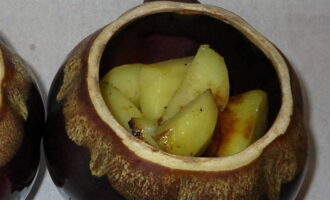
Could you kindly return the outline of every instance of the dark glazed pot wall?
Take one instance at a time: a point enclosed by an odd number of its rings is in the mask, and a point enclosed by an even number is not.
[[[67,136],[65,128],[65,122],[62,113],[64,100],[57,101],[57,95],[63,83],[63,71],[65,66],[69,65],[74,67],[74,65],[82,63],[86,64],[86,56],[94,37],[89,37],[83,41],[75,48],[69,56],[68,59],[60,69],[54,80],[49,94],[48,107],[48,114],[46,126],[46,133],[44,137],[44,143],[45,151],[48,163],[48,168],[51,176],[56,186],[58,186],[64,195],[74,199],[85,200],[96,199],[100,200],[105,199],[109,199],[118,200],[123,199],[111,186],[106,177],[101,177],[101,178],[91,175],[89,167],[90,155],[88,149],[78,146],[71,140]],[[86,99],[86,97],[83,90],[81,90],[81,100]],[[86,73],[84,67],[82,73]]]
[[[26,70],[24,61],[4,45],[0,41],[0,53],[2,53],[3,63],[4,75],[0,91],[2,94],[2,105],[0,102],[0,124],[1,128],[0,139],[5,142],[0,147],[0,154],[3,164],[0,160],[0,200],[25,199],[25,198],[37,172],[39,164],[40,152],[40,142],[44,130],[45,118],[45,111],[43,105],[43,101],[35,82]]]
[[[79,44],[70,54],[55,78],[49,95],[47,129],[44,141],[49,170],[54,182],[69,198],[82,200],[93,199],[166,199],[239,199],[244,195],[244,199],[278,199],[281,185],[290,181],[301,172],[305,162],[306,137],[301,118],[301,102],[299,92],[291,91],[291,87],[295,90],[299,90],[298,82],[294,79],[290,81],[288,67],[279,53],[271,44],[240,19],[231,13],[218,8],[199,5],[167,3],[163,2],[158,4],[145,4],[135,10],[135,14],[149,12],[145,16],[125,15],[112,24],[94,33]],[[185,169],[181,166],[197,163],[196,168],[208,162],[228,162],[227,158],[190,158],[173,156],[152,148],[131,136],[115,123],[103,105],[98,88],[98,75],[102,76],[110,69],[121,64],[138,62],[147,63],[179,57],[194,55],[199,45],[207,43],[225,57],[231,81],[231,95],[252,89],[261,88],[268,92],[270,99],[269,132],[249,149],[232,157],[234,162],[240,163],[237,158],[246,159],[254,147],[263,148],[259,155],[244,164],[227,169],[211,170],[206,168],[201,170]],[[139,146],[143,151],[152,155],[166,158],[183,165],[169,167],[142,156],[134,146]],[[264,147],[262,143],[274,135],[274,124],[283,132],[275,137]],[[110,35],[109,30],[114,32],[109,41],[99,42],[101,36]],[[101,53],[94,55],[95,49],[102,49]],[[163,9],[161,13],[152,10],[157,10],[159,5]],[[99,110],[101,104],[104,114]],[[101,100],[96,102],[96,96]]]

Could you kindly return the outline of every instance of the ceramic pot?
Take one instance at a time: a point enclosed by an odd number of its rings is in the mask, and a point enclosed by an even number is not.
[[[47,133],[44,140],[49,170],[54,182],[71,199],[148,199],[152,200],[183,199],[279,199],[281,186],[293,180],[302,170],[306,160],[307,140],[302,118],[303,114],[300,90],[298,82],[289,66],[279,51],[265,38],[238,16],[222,8],[200,4],[165,1],[167,2],[149,2],[130,10],[108,25],[92,34],[81,42],[70,54],[55,78],[49,96],[49,114],[47,122]],[[138,62],[149,63],[168,59],[194,55],[199,45],[205,43],[209,45],[223,56],[228,67],[231,87],[231,95],[254,89],[262,89],[268,93],[269,103],[268,131],[258,140],[243,151],[232,156],[217,158],[175,156],[156,149],[134,137],[119,124],[108,109],[100,93],[99,80],[107,71],[118,65]]]
[[[0,41],[0,132],[0,200],[19,199],[25,199],[25,198],[37,172],[39,164],[40,152],[40,144],[42,135],[44,130],[45,118],[45,112],[41,96],[37,87],[23,60],[4,44]]]

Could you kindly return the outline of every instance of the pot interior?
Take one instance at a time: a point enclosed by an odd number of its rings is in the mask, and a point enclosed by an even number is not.
[[[271,62],[261,50],[259,49],[238,30],[230,25],[212,17],[200,14],[174,13],[166,12],[146,16],[136,19],[117,31],[107,44],[101,58],[99,74],[101,77],[112,68],[122,64],[137,63],[151,63],[169,59],[195,55],[200,44],[209,44],[211,48],[215,50],[223,56],[229,71],[230,83],[230,94],[233,95],[254,89],[261,89],[267,92],[269,100],[268,128],[272,125],[279,111],[281,103],[281,93],[279,81],[277,74]]]

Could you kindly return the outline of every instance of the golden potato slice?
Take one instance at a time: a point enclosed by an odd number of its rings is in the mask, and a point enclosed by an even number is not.
[[[102,95],[109,109],[118,122],[125,128],[130,131],[130,130],[128,122],[133,118],[138,118],[142,117],[142,114],[140,110],[126,97],[117,89],[108,84],[102,84],[100,88],[101,90]]]
[[[157,131],[157,124],[151,121],[144,118],[132,118],[129,122],[129,126],[131,130],[133,136],[134,136],[138,138],[155,147],[158,147],[158,145],[154,139],[153,137],[155,134],[156,129]]]
[[[264,91],[260,90],[254,90],[235,96],[231,97],[228,104],[226,108],[223,112],[219,114],[219,129],[217,134],[220,134],[220,143],[218,149],[217,156],[226,156],[234,154],[239,152],[245,149],[252,143],[258,139],[266,130],[267,122],[268,104],[267,95]]]
[[[143,66],[140,71],[140,102],[141,110],[145,118],[150,119],[148,120],[156,121],[160,118],[174,94],[177,89],[182,81],[188,65],[191,64],[192,57],[186,57],[188,58],[174,59]]]
[[[208,89],[211,89],[217,103],[219,110],[223,110],[227,104],[228,99],[229,95],[229,81],[227,68],[223,58],[217,53],[213,50],[207,45],[201,45],[196,55],[191,64],[188,68],[185,76],[182,83],[174,95],[162,117],[162,121],[166,121],[175,115],[183,107],[188,103],[204,92]]]
[[[139,99],[140,95],[139,82],[139,75],[142,64],[128,64],[126,65],[122,65],[114,68],[103,77],[100,83],[101,85],[108,84],[116,88],[117,89],[132,102],[135,106],[139,108]]]
[[[217,120],[218,111],[216,103],[212,94],[210,90],[208,90],[202,94],[188,104],[179,112],[172,118],[159,127],[159,129],[157,130],[155,138],[161,149],[167,152],[178,155],[189,156],[193,156],[200,155],[205,149],[209,143],[212,137]]]

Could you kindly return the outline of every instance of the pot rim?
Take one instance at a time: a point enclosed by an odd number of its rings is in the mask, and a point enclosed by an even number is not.
[[[138,157],[168,168],[195,171],[222,171],[233,170],[249,164],[255,160],[262,154],[263,150],[277,138],[285,133],[289,125],[293,111],[293,104],[288,67],[284,59],[275,46],[237,15],[231,12],[219,7],[208,5],[158,1],[143,4],[132,9],[127,12],[110,24],[104,27],[94,40],[88,55],[87,78],[88,95],[97,114],[116,134],[130,151]],[[259,139],[244,150],[239,153],[230,156],[213,158],[199,157],[191,157],[179,156],[167,153],[157,149],[134,137],[125,129],[119,124],[109,110],[104,101],[99,88],[99,68],[101,57],[106,45],[113,35],[127,24],[134,21],[139,18],[158,13],[164,13],[166,12],[175,12],[181,14],[203,14],[226,23],[230,25],[239,31],[261,50],[271,62],[276,71],[279,80],[281,92],[281,105],[277,116],[269,130]]]

